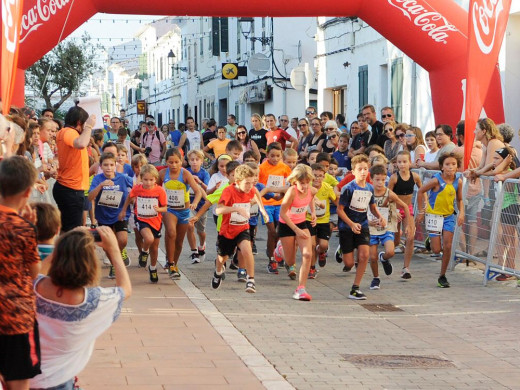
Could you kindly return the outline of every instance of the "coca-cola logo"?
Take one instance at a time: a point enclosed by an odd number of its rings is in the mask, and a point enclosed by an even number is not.
[[[71,0],[37,0],[36,4],[25,13],[22,17],[22,21],[21,25],[22,27],[20,41],[21,44],[31,33],[35,31],[59,11],[65,7]]]
[[[3,31],[5,46],[6,50],[14,54],[16,47],[16,38],[18,35],[18,28],[15,22],[16,9],[19,4],[17,6],[17,0],[2,0],[2,13]]]
[[[431,9],[427,9],[416,0],[388,0],[389,4],[398,9],[412,22],[424,32],[433,40],[438,43],[447,44],[447,40],[449,37],[449,32],[458,30],[454,25],[450,24],[446,18],[439,13]]]
[[[476,39],[479,47],[483,54],[489,54],[492,50],[495,44],[498,23],[500,14],[504,9],[502,0],[481,1],[475,1],[472,8],[472,22]]]

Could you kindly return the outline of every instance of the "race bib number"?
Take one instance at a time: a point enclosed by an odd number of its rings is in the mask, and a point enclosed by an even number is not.
[[[119,208],[122,199],[123,193],[122,191],[108,190],[102,190],[98,203],[99,206],[103,206],[111,208]]]
[[[425,223],[426,229],[428,232],[437,233],[441,233],[442,231],[443,226],[444,218],[442,215],[438,215],[426,213],[425,218]]]
[[[316,205],[315,206],[315,213],[317,218],[324,216],[326,212],[326,207],[321,208]],[[311,214],[311,209],[309,205],[307,208],[307,212],[310,216]]]
[[[255,204],[251,206],[250,211],[250,217],[254,217],[258,216],[259,212],[259,209],[258,204],[255,203]]]
[[[279,188],[284,186],[285,180],[283,176],[279,175],[269,175],[268,178],[266,186],[269,187],[274,187]]]
[[[184,209],[185,207],[184,196],[184,191],[182,190],[171,190],[167,189],[166,191],[167,195],[167,203],[169,208],[176,209]]]
[[[387,231],[389,216],[389,208],[387,207],[378,207],[378,209],[381,215],[386,222],[386,227],[376,226],[370,226],[372,229],[373,227],[376,232],[383,233]],[[371,223],[372,222],[378,221],[378,218],[368,210],[367,213],[368,219]]]
[[[153,206],[158,206],[158,198],[149,198],[137,197],[136,204],[137,202],[137,218],[152,218],[158,215]]]
[[[230,221],[230,225],[243,225],[248,223],[249,219],[244,217],[237,212],[232,212],[231,214]],[[249,203],[235,203],[234,202],[233,207],[238,207],[243,209],[246,210],[249,215],[250,215],[251,204]]]
[[[306,213],[306,210],[308,206],[303,206],[301,207],[291,207],[290,211],[292,215],[296,216],[301,214]]]
[[[354,211],[363,213],[364,211],[365,213],[368,209],[368,205],[369,205],[372,194],[370,191],[358,190],[354,190],[354,191],[349,208]]]

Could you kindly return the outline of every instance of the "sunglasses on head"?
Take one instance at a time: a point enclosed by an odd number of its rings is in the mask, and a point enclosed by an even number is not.
[[[391,118],[392,116],[392,114],[384,114],[383,113],[382,118]]]

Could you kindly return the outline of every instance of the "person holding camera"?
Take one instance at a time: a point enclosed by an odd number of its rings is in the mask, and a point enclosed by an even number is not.
[[[150,164],[156,166],[160,166],[163,158],[166,151],[166,141],[163,134],[159,130],[155,124],[155,120],[151,117],[147,117],[146,127],[146,131],[141,134],[140,142],[141,148],[144,148],[144,153],[148,160]]]
[[[30,380],[30,388],[39,389],[55,388],[64,389],[74,389],[74,379],[86,366],[93,352],[95,340],[119,317],[123,300],[128,299],[132,292],[131,282],[122,259],[116,236],[109,226],[101,226],[92,232],[84,228],[77,228],[63,235],[58,239],[54,252],[49,258],[49,268],[47,276],[40,274],[34,282],[34,292],[36,296],[36,317],[39,325],[41,353],[41,373]],[[96,244],[106,252],[115,269],[115,287],[99,287],[100,261],[96,252]]]

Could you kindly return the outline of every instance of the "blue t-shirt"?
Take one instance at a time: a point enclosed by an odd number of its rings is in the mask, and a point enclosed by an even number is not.
[[[368,224],[367,211],[370,205],[375,203],[374,194],[374,189],[372,185],[366,182],[365,187],[360,187],[355,180],[343,187],[340,195],[339,204],[344,206],[344,210],[350,220],[351,220],[355,223],[359,223],[364,228],[368,228]],[[338,226],[339,230],[352,230],[340,217],[339,219]]]
[[[133,184],[133,180],[127,175],[117,172],[115,176],[112,180],[115,184],[112,186],[106,186],[101,189],[95,200],[95,216],[98,222],[103,225],[111,225],[117,222],[119,214]],[[89,192],[93,190],[101,183],[107,179],[105,175],[102,173],[95,176],[92,181]],[[129,217],[131,211],[128,207],[126,218]]]
[[[179,144],[180,139],[182,135],[182,132],[179,130],[169,131],[171,141],[172,141],[175,146],[178,146]]]
[[[342,152],[338,150],[339,151],[335,151],[332,155],[333,158],[337,160],[338,164],[338,167],[343,168],[348,168],[350,160],[348,156],[348,150]]]
[[[251,207],[249,223],[252,226],[256,226],[258,223],[258,218],[259,212],[258,205],[256,204]],[[268,192],[263,195],[264,199],[268,200],[274,197],[276,195],[272,192]],[[256,188],[259,192],[263,190],[266,186],[265,185],[261,183],[257,183],[255,186]]]
[[[202,168],[200,168],[199,172],[195,173],[192,171],[191,167],[188,167],[187,170],[189,172],[193,175],[197,177],[206,185],[208,185],[210,180],[210,176],[208,172]],[[202,198],[201,200],[194,211],[199,211],[201,207],[205,204],[205,202]],[[190,203],[193,202],[195,196],[192,188],[191,187],[189,191],[190,195]]]
[[[124,174],[132,178],[134,177],[134,172],[130,164],[125,163],[124,166],[123,170],[123,174]]]

